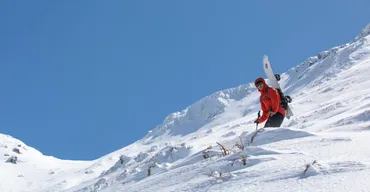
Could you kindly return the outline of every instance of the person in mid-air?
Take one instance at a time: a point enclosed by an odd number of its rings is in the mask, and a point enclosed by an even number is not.
[[[263,78],[257,78],[254,83],[260,93],[261,93],[260,98],[261,108],[263,112],[263,115],[257,119],[254,123],[258,123],[256,124],[262,123],[267,120],[264,127],[280,127],[285,117],[285,109],[280,105],[281,103],[281,99],[278,90],[268,86]]]

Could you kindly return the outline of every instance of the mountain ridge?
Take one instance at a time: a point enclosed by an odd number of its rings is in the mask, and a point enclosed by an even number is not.
[[[289,152],[284,143],[294,144],[297,139],[303,142],[310,141],[306,144],[309,151],[309,142],[328,145],[335,143],[344,143],[351,142],[358,138],[363,142],[362,137],[355,135],[351,139],[343,135],[339,137],[325,136],[325,132],[350,131],[362,131],[370,128],[370,104],[369,89],[359,89],[367,84],[366,74],[370,71],[368,66],[370,61],[370,23],[360,33],[352,42],[331,48],[305,60],[281,75],[281,84],[284,91],[293,97],[292,109],[298,111],[298,115],[291,120],[285,120],[281,129],[277,130],[268,130],[256,139],[253,146],[243,151],[237,151],[234,145],[241,139],[245,145],[251,141],[255,128],[253,121],[259,108],[258,99],[259,95],[252,82],[247,84],[219,91],[203,98],[181,111],[172,113],[165,118],[162,124],[158,125],[141,139],[127,146],[92,161],[75,161],[61,160],[46,156],[13,137],[0,134],[0,153],[9,155],[2,158],[1,166],[5,166],[9,175],[0,174],[0,181],[6,181],[15,185],[18,181],[18,191],[42,190],[47,191],[93,191],[126,190],[131,189],[145,191],[139,184],[148,186],[163,180],[162,175],[169,179],[177,174],[184,174],[188,181],[207,186],[213,184],[213,180],[209,180],[209,176],[217,178],[219,173],[231,173],[227,177],[236,178],[239,173],[245,170],[240,159],[246,153],[251,156],[250,163],[247,167],[255,171],[254,166],[259,167],[263,163],[275,165],[281,155],[288,155],[303,161],[300,157],[294,156],[300,154],[298,149]],[[311,171],[312,176],[334,172],[346,163],[366,171],[369,165],[364,161],[340,161],[338,165],[331,161],[318,163],[327,168],[317,167]],[[205,183],[190,179],[192,170],[202,175],[206,169],[200,166],[210,167],[210,173],[204,179]],[[181,185],[179,181],[174,181],[170,184],[166,183],[153,187],[159,190],[161,185],[171,192],[171,184],[181,189],[196,190],[201,188],[191,188]],[[235,152],[228,156],[217,158],[222,155],[217,146],[216,141]],[[16,164],[6,162],[10,155],[18,156],[20,161]],[[293,174],[289,177],[271,174],[276,178],[285,180],[297,176]],[[11,191],[11,184],[5,186],[1,184],[0,189]],[[211,163],[203,159],[205,151],[210,157]],[[227,167],[232,160],[236,163],[238,167]],[[277,148],[270,150],[271,144],[277,144]],[[14,151],[16,147],[21,149],[20,154]],[[271,170],[260,167],[268,174]],[[150,169],[152,177],[146,179]],[[26,190],[21,190],[23,186],[28,186]],[[341,99],[338,94],[342,95],[346,100]],[[312,156],[308,156],[310,160],[314,160]],[[41,184],[47,180],[49,184]],[[359,95],[352,95],[355,91]],[[145,185],[144,181],[150,182]]]

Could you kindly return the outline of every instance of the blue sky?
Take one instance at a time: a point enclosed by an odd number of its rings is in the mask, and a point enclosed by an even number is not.
[[[216,91],[251,82],[256,78],[264,75],[261,64],[263,54],[269,55],[275,71],[281,73],[323,50],[351,41],[370,20],[369,13],[370,1],[319,0],[303,1],[170,1],[140,0],[136,1],[4,1],[0,2],[0,133],[8,134],[21,140],[45,154],[64,159],[83,160],[91,160],[112,152],[140,139],[150,130],[162,122],[166,116],[175,111],[180,111],[200,99]]]

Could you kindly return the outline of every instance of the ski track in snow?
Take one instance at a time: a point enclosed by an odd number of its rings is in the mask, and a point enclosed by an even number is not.
[[[107,192],[119,191],[140,192],[150,191],[173,192],[230,191],[234,192],[243,191],[336,191],[370,191],[370,150],[368,150],[370,134],[370,62],[370,24],[352,42],[321,52],[317,56],[311,57],[285,73],[281,74],[280,84],[286,95],[290,95],[293,99],[291,106],[295,115],[292,119],[285,119],[281,128],[270,128],[261,130],[256,133],[256,128],[253,122],[260,107],[258,102],[259,94],[252,83],[217,92],[200,100],[182,111],[170,114],[162,124],[149,131],[141,140],[93,161],[76,161],[62,160],[46,156],[13,137],[0,134],[0,192],[17,191],[32,191],[49,192],[53,191],[78,192],[102,191]],[[225,155],[216,141],[228,150],[229,154]],[[8,161],[17,157],[16,165]],[[270,57],[272,66],[277,65]]]

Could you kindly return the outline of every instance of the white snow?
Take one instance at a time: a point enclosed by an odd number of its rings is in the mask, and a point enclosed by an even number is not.
[[[331,191],[335,192],[354,191],[370,191],[370,55],[370,23],[360,33],[352,42],[323,51],[316,56],[311,57],[281,75],[281,86],[286,95],[290,95],[293,99],[292,107],[295,116],[290,119],[285,119],[281,128],[272,128],[261,130],[256,134],[256,127],[253,123],[260,109],[258,92],[252,83],[217,92],[204,98],[180,112],[176,112],[166,117],[163,123],[152,130],[140,140],[132,144],[93,161],[78,161],[62,160],[46,156],[15,138],[0,133],[0,192],[33,191],[43,192],[50,191],[82,192],[99,191],[109,192],[124,191],[132,192],[159,191],[164,192],[179,191],[230,191],[234,192],[251,191]],[[15,165],[7,160],[17,157]],[[270,58],[271,64],[277,68],[278,63],[274,63],[274,59]],[[220,144],[227,150],[221,150]]]

